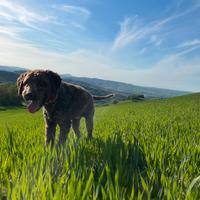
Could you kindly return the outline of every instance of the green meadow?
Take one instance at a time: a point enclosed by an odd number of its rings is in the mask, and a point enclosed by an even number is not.
[[[82,137],[78,142],[73,132],[69,132],[67,144],[59,148],[55,148],[45,147],[44,124],[41,111],[35,114],[30,114],[24,109],[12,109],[4,111],[0,111],[0,199],[22,199],[27,200],[38,199],[42,200],[49,199],[59,200],[64,199],[74,200],[87,199],[117,199],[121,200],[126,199],[187,199],[196,200],[200,199],[200,94],[196,94],[168,99],[156,100],[140,102],[125,102],[114,105],[97,107],[95,117],[94,138],[89,142],[86,137],[86,131],[84,123],[81,125]]]

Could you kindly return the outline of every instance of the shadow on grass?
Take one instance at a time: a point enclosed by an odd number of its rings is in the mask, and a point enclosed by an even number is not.
[[[2,186],[2,189],[0,185],[0,199],[2,200],[6,200],[7,199],[6,192],[6,188],[3,188]]]
[[[146,177],[146,172],[147,164],[138,140],[135,137],[134,140],[130,142],[124,142],[120,136],[118,136],[113,138],[109,138],[104,141],[101,139],[96,138],[89,142],[84,145],[82,144],[76,149],[81,152],[77,154],[77,163],[83,163],[80,167],[82,170],[87,171],[93,170],[94,174],[94,179],[95,185],[99,184],[104,188],[110,181],[114,188],[118,184],[119,189],[125,193],[127,197],[130,196],[133,188],[137,196],[138,190],[143,191],[141,181],[141,175],[145,181]],[[101,200],[101,192],[99,197]]]

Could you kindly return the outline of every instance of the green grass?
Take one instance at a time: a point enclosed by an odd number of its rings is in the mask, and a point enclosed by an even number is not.
[[[200,94],[164,100],[160,100],[148,101],[139,103],[127,102],[115,105],[97,108],[95,118],[94,139],[90,141],[86,140],[86,130],[83,122],[81,128],[83,137],[77,142],[72,130],[69,135],[67,144],[59,149],[44,146],[45,137],[44,132],[44,124],[41,112],[32,115],[22,109],[4,111],[0,111],[0,199],[53,199],[57,200],[64,199],[121,199],[200,199]]]

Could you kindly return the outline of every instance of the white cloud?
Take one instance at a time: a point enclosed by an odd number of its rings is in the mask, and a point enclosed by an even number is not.
[[[11,37],[17,37],[17,34],[18,32],[12,28],[8,27],[5,27],[0,25],[0,34],[7,35]]]
[[[9,38],[13,38],[14,40],[23,42],[26,40],[32,41],[36,38],[38,40],[37,45],[41,45],[45,46],[45,41],[44,40],[48,41],[53,39],[57,41],[57,43],[61,42],[60,47],[64,45],[62,38],[63,32],[67,30],[72,31],[68,28],[65,27],[76,27],[84,29],[82,26],[77,23],[72,24],[70,23],[66,24],[61,22],[63,21],[56,17],[45,14],[43,15],[41,10],[34,11],[26,6],[22,5],[14,1],[6,0],[0,0],[0,35],[5,36]],[[58,33],[61,29],[57,25],[64,27],[59,36]],[[31,34],[37,37],[35,38],[29,37]],[[45,33],[45,39],[40,39],[44,37]],[[55,26],[57,28],[51,28]],[[49,43],[48,46],[52,46]],[[53,46],[56,43],[54,42]]]
[[[2,12],[0,13],[4,13],[0,15],[8,19],[10,19],[15,20],[13,19],[20,21],[22,23],[26,24],[28,22],[37,21],[41,21],[43,22],[48,21],[52,18],[48,16],[44,16],[34,12],[18,4],[12,2],[8,0],[2,0],[0,1],[0,5],[1,11],[2,11],[6,9],[7,10],[7,14],[6,12]]]
[[[20,38],[22,32],[29,28],[48,32],[49,30],[37,24],[43,24],[51,21],[50,17],[41,15],[9,1],[0,0],[0,19],[4,19],[10,22],[17,21],[25,25],[18,27],[13,26],[15,23],[4,26],[0,26],[0,42],[1,46],[0,57],[0,63],[6,65],[14,65],[31,68],[44,68],[53,70],[62,73],[70,73],[74,75],[80,76],[95,77],[132,83],[138,85],[153,86],[176,89],[189,90],[198,90],[200,83],[199,77],[200,73],[200,59],[192,60],[184,60],[182,56],[200,47],[198,39],[187,41],[181,44],[180,47],[188,47],[176,54],[167,56],[152,66],[147,66],[150,68],[139,68],[133,65],[131,70],[124,69],[123,65],[116,63],[116,57],[112,60],[112,56],[115,52],[110,53],[108,45],[102,51],[98,51],[99,46],[102,45],[97,42],[96,45],[91,40],[90,50],[77,50],[70,53],[64,53],[65,51],[63,47],[65,44],[60,40],[61,36],[48,38],[48,47],[54,43],[58,48],[62,47],[62,53],[57,53],[56,50],[52,51],[41,48],[45,46],[42,42],[40,47],[21,39]],[[162,44],[159,33],[161,27],[171,20],[181,16],[187,12],[172,16],[163,20],[155,21],[149,24],[145,25],[139,20],[137,16],[133,18],[126,18],[121,24],[121,30],[113,45],[113,49],[118,49],[143,39],[147,39],[151,42],[158,46]],[[80,7],[66,7],[64,12],[71,15],[75,15],[79,18],[87,19],[91,15],[89,10]],[[79,20],[71,20],[70,22],[81,29],[84,29],[83,23],[79,23]],[[144,47],[139,52],[140,55],[144,54],[148,48]],[[120,63],[120,59],[117,59]]]
[[[131,83],[136,85],[151,86],[163,88],[168,88],[180,90],[195,91],[200,91],[200,78],[199,80],[200,72],[200,58],[190,59],[184,59],[183,55],[188,53],[190,51],[183,51],[177,54],[173,54],[166,56],[162,59],[153,65],[149,66],[149,68],[140,68],[136,66],[133,66],[132,69],[123,69],[122,66],[118,66],[110,60],[106,60],[105,56],[98,56],[91,52],[83,51],[77,51],[70,55],[71,64],[79,67],[75,68],[79,71],[76,72],[77,75],[94,77],[98,77],[111,80],[114,80]],[[80,69],[82,65],[84,68]],[[195,49],[190,49],[191,51]]]
[[[80,17],[86,19],[90,17],[91,13],[87,8],[78,6],[70,5],[64,4],[66,5],[53,5],[52,7],[56,9],[58,9],[67,13],[71,15],[75,15]]]
[[[56,24],[57,22],[55,17],[46,15],[42,15],[37,12],[37,13],[25,7],[20,5],[21,4],[14,3],[14,1],[4,0],[0,0],[0,20],[5,23],[7,20],[7,24],[14,25],[12,26],[17,26],[17,25],[22,27],[22,26],[40,31],[42,32],[49,33],[46,29],[45,30],[41,24],[42,23],[54,23]],[[18,23],[20,24],[16,24],[16,22]]]
[[[0,63],[3,65],[10,65],[26,67],[31,69],[38,68],[44,68],[51,69],[60,73],[70,73],[75,75],[84,76],[93,76],[97,77],[102,74],[105,75],[107,74],[107,70],[109,67],[106,60],[100,55],[87,50],[79,50],[69,53],[58,53],[39,48],[30,43],[18,41],[1,36],[0,37],[1,48],[4,51],[0,51]]]
[[[152,41],[152,37],[153,37],[157,34],[156,39],[156,41],[154,37],[155,42],[156,43],[154,44],[159,46],[162,42],[161,38],[158,41],[158,36],[159,32],[163,26],[172,21],[179,18],[184,16],[200,8],[200,4],[195,4],[195,5],[184,11],[179,13],[176,13],[164,19],[153,21],[147,24],[142,23],[141,20],[139,20],[138,16],[132,17],[125,17],[125,18],[120,24],[120,30],[115,39],[114,40],[113,44],[112,49],[115,50],[122,48],[130,44],[134,44],[140,40],[148,38]]]
[[[150,38],[150,42],[155,44],[156,46],[160,46],[162,42],[162,40],[156,35],[152,35]]]
[[[120,25],[120,31],[114,41],[113,46],[113,50],[116,50],[124,47],[127,45],[135,43],[142,39],[146,38],[147,37],[152,41],[150,42],[156,42],[156,46],[157,45],[161,44],[161,40],[158,42],[154,37],[154,41],[150,38],[148,37],[152,35],[150,34],[154,34],[156,33],[160,30],[162,26],[170,20],[169,18],[164,19],[164,20],[153,22],[149,24],[145,25],[140,22],[138,18],[139,17],[129,18],[131,17],[126,17],[122,23]]]
[[[113,49],[115,50],[123,47],[130,43],[133,43],[138,40],[142,38],[144,35],[143,29],[140,26],[138,21],[138,17],[136,16],[132,18],[128,17],[126,17],[123,22],[120,23],[120,31],[114,41],[113,45]]]
[[[200,90],[199,86],[200,82],[199,78],[200,74],[200,59],[198,58],[191,60],[187,60],[183,59],[181,54],[170,55],[164,58],[154,65],[147,69],[142,69],[134,67],[130,70],[124,69],[120,66],[117,66],[112,60],[101,54],[96,54],[95,52],[82,49],[69,53],[62,53],[62,54],[40,49],[29,43],[25,43],[19,42],[0,36],[1,49],[4,49],[0,53],[0,63],[6,65],[12,65],[26,67],[32,69],[41,68],[50,69],[62,73],[70,73],[77,76],[96,77],[106,79],[128,82],[136,85],[151,86],[196,91]]]
[[[190,40],[182,43],[177,46],[178,48],[182,48],[194,46],[200,46],[200,39],[193,39],[195,40]]]

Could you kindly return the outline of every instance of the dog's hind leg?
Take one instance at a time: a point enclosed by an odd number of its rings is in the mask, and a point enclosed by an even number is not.
[[[80,119],[73,119],[72,122],[72,126],[75,133],[78,139],[79,138],[80,138],[81,135],[79,127],[80,127]]]
[[[91,139],[92,138],[93,126],[93,114],[91,114],[86,116],[85,115],[86,126],[88,134],[88,138]]]

